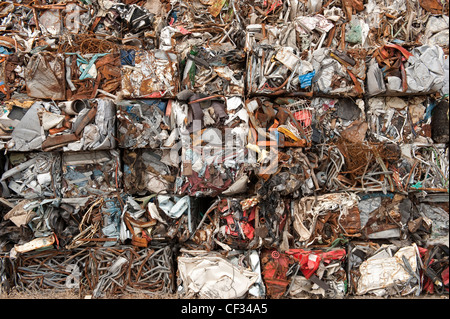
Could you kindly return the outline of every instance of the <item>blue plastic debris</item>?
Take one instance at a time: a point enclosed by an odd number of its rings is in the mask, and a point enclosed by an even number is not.
[[[312,84],[312,80],[315,74],[315,70],[314,70],[311,72],[307,73],[303,75],[300,75],[299,77],[301,88],[306,88],[311,86]]]

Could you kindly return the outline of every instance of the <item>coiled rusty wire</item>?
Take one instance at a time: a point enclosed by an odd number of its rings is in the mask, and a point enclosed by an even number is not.
[[[81,54],[105,53],[114,52],[118,52],[118,44],[115,43],[107,39],[100,39],[94,36],[85,35],[81,36],[78,36],[73,39],[67,39],[60,44],[58,50],[59,53],[70,52],[78,52]]]

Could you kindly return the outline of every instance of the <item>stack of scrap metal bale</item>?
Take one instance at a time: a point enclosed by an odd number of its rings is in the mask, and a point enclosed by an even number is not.
[[[98,299],[136,293],[183,298],[343,298],[370,295],[391,297],[448,294],[449,155],[448,52],[449,1],[435,0],[250,0],[178,0],[44,1],[0,1],[0,106],[1,189],[0,218],[0,292],[69,289]]]

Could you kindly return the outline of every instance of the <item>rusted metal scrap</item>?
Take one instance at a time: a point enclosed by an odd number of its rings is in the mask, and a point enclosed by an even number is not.
[[[280,299],[286,291],[288,287],[290,280],[287,275],[289,269],[292,263],[292,261],[288,255],[275,249],[271,249],[262,251],[261,256],[261,260],[262,274],[266,288],[267,292],[267,297],[275,299]]]
[[[341,236],[349,238],[361,236],[361,226],[359,222],[360,218],[357,206],[359,200],[357,196],[353,193],[348,194],[344,193],[332,193],[318,196],[317,200],[313,197],[305,197],[292,203],[293,211],[293,227],[295,231],[294,240],[300,247],[319,247],[323,246],[327,247],[338,244]]]
[[[121,179],[122,171],[120,167],[120,158],[117,150],[108,150],[110,151],[80,152],[67,152],[62,154],[62,187],[61,192],[64,197],[82,197],[92,195],[99,195],[110,194],[117,191],[122,184]]]
[[[121,66],[121,83],[123,96],[127,98],[150,98],[173,97],[179,92],[179,70],[177,56],[172,52],[158,49],[149,51],[139,50],[134,50],[134,58],[127,62],[122,61]],[[126,51],[130,54],[130,50]]]
[[[346,250],[342,248],[335,248],[323,250],[317,249],[299,249],[293,248],[285,252],[295,261],[295,271],[291,278],[291,283],[285,295],[296,296],[294,297],[321,295],[322,297],[335,299],[344,298],[347,292],[346,284],[347,280],[346,270],[344,268],[347,255]]]
[[[0,293],[72,290],[81,297],[108,298],[136,293],[159,297],[204,298],[339,299],[370,294],[381,297],[448,293],[448,32],[449,1],[335,0],[209,0],[37,1],[0,1],[0,150],[0,275]]]
[[[12,280],[19,283],[17,287],[19,291],[33,292],[49,289],[61,291],[74,290],[81,294],[90,294],[94,298],[131,293],[142,293],[150,295],[171,294],[174,290],[174,271],[171,247],[162,245],[155,245],[146,249],[135,250],[131,247],[103,248],[90,248],[76,249],[69,251],[62,251],[53,249],[42,252],[33,252],[19,256],[15,263],[14,271]]]
[[[100,298],[105,296],[120,295],[127,293],[142,293],[150,295],[163,295],[172,293],[174,289],[174,270],[172,258],[172,251],[170,246],[155,246],[144,249],[136,250],[131,247],[114,247],[89,249],[89,260],[85,263],[84,274],[82,285],[83,290],[91,293],[93,298]]]
[[[162,194],[172,193],[174,188],[174,184],[177,174],[177,169],[168,165],[162,160],[161,153],[159,150],[155,151],[148,149],[137,149],[135,150],[125,150],[123,158],[124,170],[123,174],[124,186],[125,191],[130,194],[138,194],[142,195],[148,192]]]
[[[67,90],[67,100],[88,99],[104,96],[114,97],[121,89],[121,79],[120,56],[116,49],[113,53],[105,52],[99,52],[82,54],[75,52],[65,52],[66,80],[69,79],[69,87]]]

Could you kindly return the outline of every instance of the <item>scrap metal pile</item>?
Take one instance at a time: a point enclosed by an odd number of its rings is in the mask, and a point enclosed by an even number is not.
[[[449,294],[449,243],[449,4],[448,0],[184,0],[39,0],[0,1],[0,185],[0,292],[71,289],[98,299],[132,293],[189,298],[341,298],[364,295],[389,296]]]

